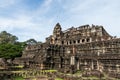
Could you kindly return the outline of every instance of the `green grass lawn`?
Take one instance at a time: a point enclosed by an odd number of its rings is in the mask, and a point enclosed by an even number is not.
[[[26,80],[24,78],[20,77],[16,77],[18,76],[12,78],[14,79],[11,80]]]
[[[59,78],[55,78],[55,80],[64,80],[60,78]]]

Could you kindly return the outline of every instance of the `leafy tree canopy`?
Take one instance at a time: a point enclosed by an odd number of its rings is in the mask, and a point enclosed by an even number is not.
[[[24,42],[20,42],[16,41],[18,40],[18,36],[17,38],[16,36],[9,33],[5,31],[1,31],[3,32],[0,32],[0,58],[12,59],[10,58],[14,59],[16,57],[20,57],[22,55],[22,51],[23,51],[26,45],[33,45],[40,44],[43,42],[38,42],[34,39],[30,39]]]
[[[26,44],[31,45],[36,45],[37,43],[38,42],[34,39],[30,39],[26,41]]]
[[[15,44],[5,43],[6,44],[1,44],[0,47],[0,57],[7,58],[11,58],[20,57],[22,55],[22,51],[24,47],[22,47],[23,45],[23,43],[19,43]]]
[[[0,59],[1,57],[4,58],[13,58],[18,57],[22,55],[22,52],[26,44],[25,42],[17,42],[18,38],[16,36],[6,32],[7,31],[2,31],[0,34]]]
[[[0,43],[9,43],[13,44],[19,39],[17,37],[11,34],[6,32],[7,31],[2,31],[0,34]]]

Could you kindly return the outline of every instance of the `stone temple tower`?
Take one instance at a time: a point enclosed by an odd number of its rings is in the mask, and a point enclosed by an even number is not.
[[[57,45],[61,44],[62,31],[61,25],[58,23],[57,23],[54,28],[53,33],[54,44],[58,44]]]

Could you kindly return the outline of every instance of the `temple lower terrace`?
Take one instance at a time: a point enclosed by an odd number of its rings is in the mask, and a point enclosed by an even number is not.
[[[101,80],[114,79],[120,79],[120,38],[117,38],[107,33],[103,26],[93,25],[85,25],[77,27],[78,28],[72,27],[64,31],[63,32],[61,26],[58,22],[54,27],[53,34],[46,38],[46,42],[42,43],[43,44],[32,45],[28,45],[23,52],[23,53],[22,57],[14,59],[12,63],[15,65],[23,65],[25,69],[46,70],[58,70],[54,73],[54,78],[57,77],[59,77],[65,80],[86,80],[90,78],[91,77],[96,77],[97,79],[98,80],[103,79]],[[72,78],[69,77],[73,76],[72,77]],[[66,74],[71,74],[69,75]]]

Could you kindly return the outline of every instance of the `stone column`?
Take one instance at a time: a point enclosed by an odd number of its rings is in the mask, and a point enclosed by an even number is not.
[[[78,60],[77,65],[77,70],[79,70],[80,65],[79,64],[80,62]]]
[[[119,65],[116,65],[117,71],[118,72],[120,72]]]
[[[91,68],[93,71],[94,67],[93,60],[91,60]]]
[[[97,59],[97,70],[101,70],[99,68],[99,61]]]
[[[71,56],[71,62],[70,63],[71,65],[75,65],[75,56]]]

